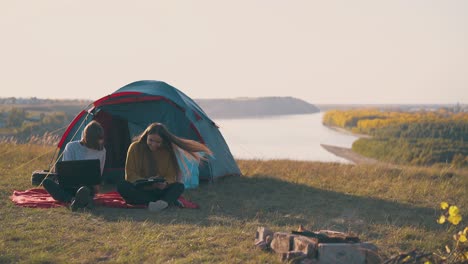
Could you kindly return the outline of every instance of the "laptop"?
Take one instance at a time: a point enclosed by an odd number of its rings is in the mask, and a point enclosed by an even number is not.
[[[101,178],[100,161],[97,159],[93,159],[91,160],[83,160],[61,161],[57,162],[56,167],[57,177],[59,185],[66,187],[71,187],[90,186],[97,185],[101,183]]]

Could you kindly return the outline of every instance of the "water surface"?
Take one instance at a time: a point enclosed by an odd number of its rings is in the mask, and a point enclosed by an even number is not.
[[[344,159],[336,156],[323,149],[319,144],[326,144],[350,148],[357,137],[332,130],[322,125],[322,119],[323,113],[314,113],[316,114],[293,115],[257,118],[233,119],[220,119],[214,120],[220,128],[220,130],[229,146],[231,151],[235,158],[244,159],[284,159],[335,162],[340,162],[349,163]]]

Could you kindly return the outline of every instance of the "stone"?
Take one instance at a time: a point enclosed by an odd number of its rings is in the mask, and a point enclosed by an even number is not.
[[[378,253],[378,247],[372,243],[364,242],[365,243],[360,243],[360,245],[361,249],[365,252],[366,256],[366,264],[375,264],[382,263],[382,259]]]
[[[265,241],[256,241],[255,244],[255,246],[258,246],[256,247],[262,250],[268,250],[268,247]]]
[[[271,237],[272,239],[274,232],[269,229],[265,227],[258,227],[256,234],[255,243],[262,241],[266,242],[267,244],[271,243]],[[269,237],[270,237],[270,239],[266,239]]]
[[[345,243],[322,243],[318,245],[318,259],[320,264],[347,264],[351,263],[356,264],[366,264],[366,252],[361,248],[360,243],[353,244]]]
[[[367,250],[366,253],[366,264],[379,264],[383,262],[383,261],[379,254],[376,252],[369,250]]]
[[[276,253],[286,253],[290,251],[293,247],[294,239],[297,236],[287,233],[281,232],[277,232],[273,234],[273,239],[270,246]]]
[[[367,242],[362,242],[364,243],[360,243],[360,246],[364,249],[378,253],[378,247],[375,245],[371,243]]]
[[[293,261],[293,263],[299,263],[299,262],[307,257],[303,252],[299,251],[288,251],[290,252],[282,253],[280,255],[280,260],[283,261]]]
[[[296,236],[293,241],[294,245],[293,246],[293,250],[296,251],[302,252],[308,257],[310,257],[315,258],[317,254],[318,240],[314,238],[310,238],[302,236]]]

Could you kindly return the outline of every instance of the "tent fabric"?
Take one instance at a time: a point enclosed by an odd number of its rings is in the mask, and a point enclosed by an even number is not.
[[[79,139],[84,128],[91,120],[96,120],[104,125],[107,155],[105,171],[124,168],[126,152],[132,139],[143,131],[150,123],[157,122],[165,124],[171,132],[180,137],[192,139],[207,145],[213,152],[213,156],[206,161],[201,163],[199,167],[199,179],[212,180],[229,175],[242,175],[224,139],[217,126],[193,100],[176,88],[164,82],[158,81],[138,81],[124,86],[113,93],[97,100],[74,119],[64,134],[58,146],[60,154],[68,142]]]
[[[40,188],[36,188],[23,191],[17,191],[15,190],[10,198],[12,202],[16,205],[23,207],[36,208],[51,208],[62,207],[67,206],[67,204],[54,200],[46,190]],[[116,208],[146,208],[146,205],[135,205],[127,204],[124,200],[119,193],[114,191],[115,192],[102,193],[98,193],[94,198],[94,203],[96,206],[100,206]],[[199,205],[193,202],[187,200],[182,196],[177,199],[182,208],[197,209],[199,208]]]

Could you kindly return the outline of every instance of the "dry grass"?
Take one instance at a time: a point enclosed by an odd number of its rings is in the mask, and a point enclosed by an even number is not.
[[[61,139],[61,135],[59,135],[55,132],[63,130],[62,128],[51,133],[47,132],[42,135],[33,135],[29,136],[26,140],[21,140],[16,136],[12,135],[6,136],[0,132],[0,144],[9,144],[16,145],[20,144],[35,145],[41,145],[56,146],[60,140]],[[21,142],[27,142],[25,143],[19,143]]]
[[[284,160],[271,161],[241,160],[237,162],[246,177],[224,179],[214,184],[203,184],[198,189],[185,192],[187,198],[201,204],[201,210],[170,209],[159,214],[151,213],[142,209],[122,209],[96,208],[93,212],[73,213],[64,208],[50,209],[35,209],[16,207],[9,200],[12,191],[30,188],[30,174],[34,169],[46,169],[55,148],[41,145],[21,145],[0,143],[0,152],[3,158],[0,162],[0,262],[45,263],[279,263],[277,256],[257,250],[253,245],[256,227],[263,225],[278,231],[289,231],[301,224],[312,230],[329,229],[355,232],[361,239],[376,243],[384,257],[414,248],[429,251],[439,251],[451,238],[445,227],[436,224],[438,202],[445,201],[457,204],[461,208],[464,218],[462,224],[466,225],[468,200],[464,193],[468,188],[468,172],[434,168],[406,167],[391,168],[373,165],[357,166],[332,163],[304,162]]]

